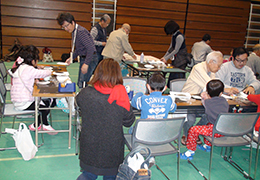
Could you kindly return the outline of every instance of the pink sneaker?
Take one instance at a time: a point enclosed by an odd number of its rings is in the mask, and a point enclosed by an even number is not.
[[[29,124],[29,128],[31,131],[35,131],[34,123],[30,125]],[[41,124],[38,128],[38,130],[41,130]]]
[[[44,125],[43,123],[43,130],[46,131],[53,131],[56,129],[54,129],[49,125]],[[59,133],[56,132],[51,132],[47,134],[51,135],[55,135]]]

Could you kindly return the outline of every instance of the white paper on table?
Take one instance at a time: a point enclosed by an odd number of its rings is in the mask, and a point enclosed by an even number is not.
[[[144,62],[147,63],[154,65],[154,64],[158,65],[159,64],[162,66],[166,66],[164,62],[163,62],[159,59],[153,56],[148,55],[144,55]],[[137,55],[135,54],[137,58],[136,60],[134,59],[133,58],[133,57],[126,53],[123,54],[125,60],[128,61],[140,62],[140,55]]]
[[[58,76],[56,77],[59,82],[62,83],[66,82],[67,81],[71,81],[69,77],[70,76]]]
[[[61,76],[69,76],[69,72],[53,72],[54,75]]]
[[[177,98],[183,101],[189,101],[191,97],[190,93],[182,92],[178,92],[170,91],[170,97],[171,95],[172,99],[176,99]]]
[[[197,95],[191,95],[191,97],[195,99],[200,100],[202,99],[201,96]]]
[[[234,99],[232,97],[224,94],[220,95],[226,99]]]
[[[58,65],[66,65],[67,67],[68,64],[64,62],[57,62]]]

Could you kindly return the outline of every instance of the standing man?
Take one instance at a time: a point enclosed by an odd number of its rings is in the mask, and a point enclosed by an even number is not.
[[[118,62],[120,64],[123,57],[124,52],[126,52],[135,59],[136,59],[135,53],[134,52],[129,42],[129,40],[128,36],[131,30],[130,25],[126,23],[124,23],[121,28],[117,29],[119,30],[114,30],[114,31],[110,33],[107,43],[104,49],[103,50],[102,55],[104,56],[104,60],[106,58],[111,58]]]
[[[253,48],[253,52],[249,55],[248,60],[246,65],[250,67],[254,73],[255,75],[259,75],[260,73],[260,44],[256,44]]]
[[[61,25],[62,29],[72,34],[72,51],[71,55],[73,60],[74,59],[78,56],[80,57],[80,65],[79,69],[78,82],[77,84],[79,88],[83,88],[84,84],[88,82],[98,62],[97,57],[96,50],[93,39],[90,34],[88,30],[81,26],[77,24],[73,16],[69,13],[60,13],[57,18],[58,24]],[[70,64],[71,62],[69,57],[66,61],[66,63]]]
[[[93,37],[95,45],[97,51],[98,61],[99,63],[102,59],[103,61],[103,56],[101,54],[106,44],[107,40],[107,34],[106,27],[110,24],[111,20],[110,16],[108,14],[104,14],[100,19],[100,21],[94,25],[90,32],[91,36]]]
[[[217,77],[225,84],[225,88],[233,87],[232,88],[232,93],[235,94],[239,93],[241,91],[248,94],[255,94],[255,91],[259,89],[260,87],[260,83],[256,78],[253,71],[247,66],[246,65],[248,58],[249,53],[248,52],[244,47],[238,47],[233,50],[233,60],[229,62],[224,63],[220,69],[216,74],[216,78]]]
[[[191,53],[194,59],[195,63],[196,64],[197,64],[206,60],[207,54],[208,54],[213,51],[209,45],[211,38],[212,37],[208,34],[205,34],[202,39],[202,41],[194,43],[193,48],[192,46],[192,51]]]

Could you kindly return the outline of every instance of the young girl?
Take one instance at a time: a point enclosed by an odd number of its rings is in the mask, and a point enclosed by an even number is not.
[[[9,71],[11,76],[13,77],[11,91],[11,100],[17,110],[35,110],[35,103],[34,98],[32,94],[35,78],[43,78],[51,75],[52,71],[50,70],[43,70],[37,69],[37,64],[39,57],[39,51],[36,47],[32,45],[28,45],[23,47],[22,51],[19,53],[19,57],[16,61],[16,66]],[[55,130],[48,124],[47,117],[48,113],[49,115],[50,110],[39,110],[42,117],[42,122],[43,126],[42,128],[44,131],[48,131]],[[40,102],[40,108],[49,107],[49,100],[45,100]],[[35,131],[35,125],[34,123],[29,126],[30,131]],[[38,125],[38,130],[41,130],[41,126],[42,125]],[[48,133],[53,135],[58,133]],[[41,120],[40,115],[38,116],[39,120]]]

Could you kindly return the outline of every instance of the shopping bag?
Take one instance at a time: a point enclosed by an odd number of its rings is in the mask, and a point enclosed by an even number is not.
[[[68,104],[67,100],[65,99],[67,98],[63,98],[59,99],[56,99],[56,103],[58,108],[64,108],[61,110],[65,113],[69,113]],[[74,99],[73,98],[72,107],[72,115],[76,114],[75,113]]]
[[[27,161],[33,158],[38,150],[38,149],[35,145],[33,141],[29,130],[25,124],[24,123],[20,123],[19,128],[17,131],[12,131],[10,132],[14,135],[12,136],[15,142],[15,145],[17,149],[20,153],[25,161]]]
[[[124,162],[119,166],[118,173],[116,179],[117,180],[150,180],[151,178],[151,171],[148,169],[149,165],[149,160],[151,157],[151,153],[149,148],[145,147],[138,146],[130,152],[125,158]]]

